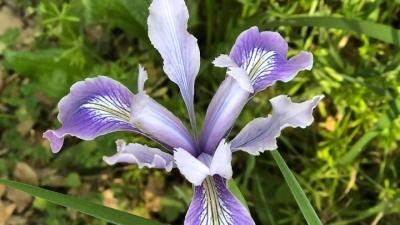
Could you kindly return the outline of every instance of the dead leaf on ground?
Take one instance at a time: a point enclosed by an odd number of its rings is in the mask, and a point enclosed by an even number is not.
[[[7,6],[0,8],[0,22],[1,20],[0,27],[0,35],[3,35],[8,29],[13,28],[17,28],[22,29],[23,24],[20,18],[14,14],[12,10],[8,7]]]
[[[103,200],[103,204],[108,207],[116,209],[118,209],[118,202],[116,198],[114,196],[114,192],[113,194],[112,190],[109,189],[102,192]]]
[[[22,162],[18,162],[15,167],[13,172],[13,176],[18,180],[22,182],[37,186],[39,182],[38,176],[34,169],[27,164]]]
[[[32,196],[24,192],[19,191],[14,189],[9,188],[7,191],[6,195],[7,199],[8,199],[16,204],[17,210],[18,213],[22,212],[31,202],[32,200]]]
[[[6,186],[5,185],[1,185],[0,183],[0,199],[2,197],[6,190]]]
[[[0,225],[6,225],[6,223],[10,217],[13,213],[16,207],[16,204],[14,203],[8,203],[10,204],[0,202]]]

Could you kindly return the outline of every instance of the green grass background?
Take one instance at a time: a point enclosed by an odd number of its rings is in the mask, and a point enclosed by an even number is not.
[[[243,111],[232,132],[231,137],[253,118],[268,115],[271,109],[268,99],[285,93],[298,102],[319,94],[326,94],[325,98],[316,110],[314,124],[306,129],[289,129],[284,131],[278,142],[279,151],[296,176],[323,224],[342,225],[348,224],[395,225],[400,219],[400,156],[398,146],[400,135],[400,78],[400,59],[398,30],[390,29],[400,27],[400,1],[387,0],[301,1],[248,0],[186,1],[190,14],[189,29],[198,39],[201,52],[201,67],[195,88],[195,99],[197,120],[200,126],[209,102],[225,75],[224,70],[213,67],[211,61],[220,54],[228,53],[239,33],[252,26],[258,26],[262,30],[278,31],[289,43],[291,56],[304,49],[314,54],[314,66],[311,72],[301,72],[293,81],[274,85],[252,99]],[[105,190],[111,190],[119,209],[171,224],[181,224],[191,198],[192,188],[177,171],[170,173],[146,169],[141,170],[131,165],[106,166],[101,157],[115,152],[114,142],[118,137],[133,142],[152,144],[146,139],[134,134],[118,133],[105,136],[89,142],[82,142],[74,138],[67,138],[63,152],[53,156],[48,145],[41,137],[43,130],[60,126],[56,120],[58,100],[68,93],[70,85],[79,80],[101,74],[110,76],[135,91],[138,63],[142,64],[149,72],[149,80],[146,84],[146,91],[188,124],[186,111],[178,89],[163,73],[161,57],[148,41],[146,21],[150,0],[75,0],[67,1],[51,0],[41,1],[15,0],[1,4],[13,8],[16,14],[23,22],[22,28],[10,29],[0,37],[0,87],[0,176],[12,179],[15,165],[20,162],[28,163],[40,177],[40,185],[49,189],[82,197],[94,202],[103,202]],[[270,153],[266,152],[257,158],[243,153],[234,154],[234,177],[247,202],[253,216],[258,224],[302,224],[306,223]],[[105,222],[35,199],[25,211],[18,214],[35,224],[105,224]],[[319,18],[311,20],[309,16],[329,16],[345,18],[344,25]],[[386,29],[369,23],[355,26],[350,19],[363,20],[389,25]],[[61,177],[62,182],[55,185],[51,179],[55,176]],[[51,176],[42,175],[50,170]],[[303,19],[292,18],[301,15]]]

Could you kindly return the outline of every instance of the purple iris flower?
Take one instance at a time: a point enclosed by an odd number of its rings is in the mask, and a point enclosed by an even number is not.
[[[273,109],[270,116],[263,118],[257,118],[250,122],[231,141],[227,140],[231,128],[245,105],[251,97],[278,81],[289,82],[299,71],[312,69],[313,56],[307,52],[302,52],[287,60],[288,45],[277,32],[259,32],[258,27],[253,27],[240,34],[229,55],[221,55],[213,62],[216,67],[227,67],[227,76],[220,86],[208,107],[201,135],[197,131],[193,101],[195,79],[198,73],[200,64],[200,53],[196,38],[187,31],[188,13],[184,0],[152,0],[148,22],[148,34],[152,44],[159,52],[164,61],[164,70],[170,80],[178,85],[189,115],[192,131],[191,133],[175,115],[146,94],[144,86],[148,74],[139,65],[138,92],[134,94],[118,82],[104,76],[100,76],[75,83],[71,88],[70,93],[60,101],[58,119],[62,124],[60,129],[46,131],[43,136],[49,140],[53,152],[57,153],[61,150],[65,135],[74,136],[84,140],[91,140],[101,135],[115,131],[132,131],[150,138],[163,146],[163,150],[136,143],[127,144],[121,140],[117,140],[117,154],[103,158],[110,166],[119,163],[129,163],[136,164],[140,167],[158,168],[170,171],[174,168],[178,168],[188,181],[194,185],[194,195],[185,219],[185,225],[247,225],[255,224],[248,211],[227,188],[227,180],[232,178],[231,158],[233,152],[240,150],[257,156],[266,150],[272,150],[277,148],[276,140],[283,128],[290,127],[306,127],[313,122],[312,111],[324,96],[317,96],[310,100],[294,104],[289,97],[284,95],[278,96],[270,100]]]

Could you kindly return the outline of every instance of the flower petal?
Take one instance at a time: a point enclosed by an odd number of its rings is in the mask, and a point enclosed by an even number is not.
[[[62,127],[56,130],[48,130],[42,135],[49,140],[53,153],[59,152],[63,144],[64,136],[68,135],[75,136],[84,140],[91,140],[98,136],[115,131],[130,130],[139,131],[129,123],[130,109],[132,102],[132,94],[128,89],[118,82],[104,76],[100,76],[95,78],[89,78],[84,81],[77,82],[71,88],[70,93],[61,100],[58,105],[59,109],[58,120],[62,123]]]
[[[187,151],[186,150],[178,147],[174,153],[174,157],[175,161],[177,167],[187,180],[196,186],[201,185],[201,184],[205,178],[209,175],[209,168],[202,162],[198,159],[196,158]]]
[[[170,79],[178,85],[188,110],[190,118],[193,127],[195,122],[193,100],[195,79],[199,70],[200,64],[200,53],[196,38],[187,31],[187,24],[189,15],[184,0],[153,0],[153,1],[150,7],[150,14],[148,18],[148,34],[151,42],[161,55],[164,61],[164,70]]]
[[[201,186],[195,187],[194,193],[191,204],[185,218],[184,225],[256,225],[249,213],[232,193],[227,188],[227,180],[219,176],[214,176],[206,178]]]
[[[147,73],[141,65],[139,65],[138,80],[138,91],[139,93],[143,93],[144,91],[144,87],[145,83],[148,78],[148,74]]]
[[[302,52],[288,60],[286,59],[288,49],[287,44],[279,34],[275,32],[259,32],[257,27],[253,27],[240,34],[234,46],[231,51],[230,56],[235,63],[246,71],[253,85],[255,92],[258,92],[272,85],[277,81],[289,82],[299,71],[306,70],[310,70],[312,67],[313,59],[312,54],[306,52]]]
[[[247,102],[251,94],[239,85],[238,81],[230,76],[227,76],[218,89],[210,103],[207,110],[206,116],[204,121],[202,133],[200,141],[200,148],[206,153],[213,155],[220,141],[227,136],[229,132],[244,106]]]
[[[220,143],[212,157],[212,160],[210,166],[210,175],[219,175],[226,179],[228,179],[232,178],[232,173],[233,175],[231,163],[232,157],[232,152],[230,148],[230,144],[225,141],[227,140],[223,139]]]
[[[174,166],[174,161],[173,156],[160,150],[156,148],[151,148],[145,145],[135,143],[131,143],[127,145],[123,140],[119,140],[116,142],[117,146],[117,152],[115,155],[107,157],[103,157],[103,159],[107,164],[112,165],[119,163],[126,163],[137,164],[141,168],[145,167],[152,168],[163,168],[167,171],[170,172]]]
[[[266,150],[273,150],[277,148],[276,138],[280,136],[281,130],[287,127],[299,127],[304,128],[312,123],[314,119],[312,115],[314,109],[318,104],[322,100],[323,96],[317,96],[310,100],[300,103],[293,103],[289,97],[284,95],[280,95],[270,100],[273,108],[272,115],[266,118],[257,118],[247,124],[231,142],[232,150],[242,150],[254,155],[258,155]]]
[[[136,104],[132,104],[130,122],[144,133],[165,144],[172,149],[181,147],[187,150],[192,154],[196,154],[196,148],[192,137],[181,121],[167,109],[158,103],[153,99],[147,95],[142,93],[133,96],[133,101]]]

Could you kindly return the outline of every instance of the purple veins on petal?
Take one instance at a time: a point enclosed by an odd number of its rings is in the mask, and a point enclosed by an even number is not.
[[[151,168],[155,168],[164,169],[169,172],[174,166],[175,168],[173,156],[160,150],[160,149],[148,147],[148,146],[135,143],[131,143],[127,144],[121,140],[116,141],[117,147],[117,153],[112,156],[104,157],[102,158],[107,164],[112,165],[119,163],[124,163],[137,164],[141,168],[146,167]]]
[[[132,104],[131,111],[130,122],[144,133],[166,145],[171,149],[180,147],[185,149],[195,156],[196,152],[196,147],[193,138],[182,122],[172,113],[149,96],[143,93],[134,94],[133,100],[134,104]]]
[[[287,59],[288,46],[286,42],[279,34],[280,33],[265,31],[260,33],[257,27],[252,27],[239,35],[231,51],[230,56],[237,66],[244,69],[247,72],[256,93],[272,85],[277,81],[289,82],[299,71],[306,70],[310,70],[312,67],[313,59],[311,54],[307,52],[302,52],[288,60]]]
[[[191,204],[185,218],[184,225],[217,225],[221,224],[228,225],[256,225],[251,216],[247,210],[227,188],[227,180],[220,176],[216,175],[214,176],[210,176],[205,179],[201,186],[196,186],[194,192]]]
[[[231,142],[233,151],[240,150],[245,151],[253,155],[258,155],[266,150],[273,150],[277,148],[277,144],[276,140],[280,135],[282,130],[287,127],[299,127],[304,128],[310,125],[314,119],[312,114],[314,109],[323,98],[323,96],[317,96],[310,100],[299,103],[293,103],[289,97],[284,95],[280,95],[270,100],[273,109],[271,116],[264,118],[257,118],[248,123]]]
[[[43,135],[50,143],[53,153],[59,152],[62,147],[64,138],[67,135],[75,136],[84,140],[91,140],[98,136],[115,131],[136,131],[138,130],[129,123],[130,109],[132,102],[132,94],[128,89],[118,82],[104,76],[100,76],[95,78],[89,78],[84,81],[79,81],[72,86],[69,94],[60,101],[58,106],[59,110],[58,119],[62,125],[59,129],[46,131]]]

